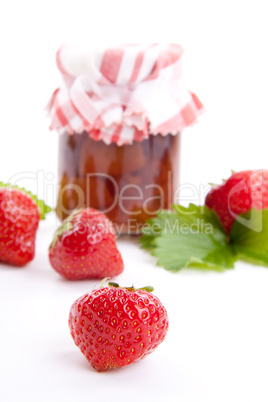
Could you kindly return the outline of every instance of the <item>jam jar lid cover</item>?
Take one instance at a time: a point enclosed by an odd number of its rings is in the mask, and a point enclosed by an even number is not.
[[[69,134],[87,132],[94,140],[102,140],[108,144],[114,142],[119,145],[128,144],[134,141],[141,141],[150,135],[163,134],[176,134],[195,122],[203,109],[203,105],[195,94],[186,88],[184,82],[182,74],[182,60],[183,48],[178,44],[154,44],[150,45],[128,44],[110,48],[94,50],[72,45],[62,45],[57,52],[56,57],[57,65],[62,77],[61,85],[53,93],[47,107],[48,114],[51,122],[50,129]]]

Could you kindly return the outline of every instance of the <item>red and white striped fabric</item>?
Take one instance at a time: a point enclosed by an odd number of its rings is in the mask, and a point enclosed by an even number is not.
[[[149,46],[135,45],[125,45],[100,51],[91,51],[74,46],[62,46],[58,51],[56,57],[58,67],[62,75],[62,85],[53,94],[48,107],[49,115],[51,119],[51,129],[55,129],[60,133],[66,132],[70,134],[87,131],[92,138],[103,141],[108,144],[115,142],[119,145],[132,143],[133,140],[140,141],[147,138],[149,134],[155,135],[159,133],[165,135],[169,133],[176,134],[196,121],[203,107],[196,95],[190,92],[184,87],[181,75],[181,60],[183,51],[181,46],[176,44],[165,45],[159,44],[154,44]]]

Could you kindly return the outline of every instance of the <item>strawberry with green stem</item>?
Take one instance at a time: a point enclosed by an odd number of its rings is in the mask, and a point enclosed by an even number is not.
[[[17,266],[22,266],[33,260],[35,253],[35,238],[40,219],[44,219],[46,213],[50,212],[51,208],[45,205],[43,201],[38,200],[36,196],[22,188],[8,184],[1,183],[0,184],[0,261],[6,263]]]
[[[255,209],[260,211],[268,208],[268,170],[245,170],[247,171],[233,172],[231,176],[220,185],[213,185],[206,197],[205,203],[207,207],[216,212],[219,219],[227,234],[229,234],[234,223],[239,215],[248,213],[250,210]]]
[[[112,223],[102,212],[91,208],[84,208],[75,211],[63,221],[62,225],[57,229],[52,242],[49,248],[49,259],[52,266],[59,274],[68,279],[73,280],[110,277],[120,274],[123,270],[123,261],[120,253],[117,247],[115,233]]]
[[[169,324],[167,312],[160,300],[152,294],[153,288],[147,287],[136,289],[133,287],[120,287],[117,283],[110,282],[106,287],[102,285],[98,288],[82,296],[75,301],[71,307],[69,317],[69,325],[72,338],[93,368],[100,372],[122,367],[142,359],[151,353],[162,343],[166,336]]]

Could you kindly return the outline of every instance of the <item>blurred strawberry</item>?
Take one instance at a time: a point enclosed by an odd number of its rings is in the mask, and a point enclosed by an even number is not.
[[[92,208],[85,208],[74,211],[69,217],[67,217],[63,222],[56,232],[53,240],[49,248],[49,257],[51,265],[59,274],[68,279],[73,280],[91,278],[100,278],[111,277],[120,274],[123,270],[123,261],[120,253],[117,248],[115,234],[111,221],[101,212]]]
[[[16,186],[0,183],[0,261],[17,266],[23,266],[33,259],[35,254],[35,237],[39,222],[39,220],[44,218],[45,213],[49,212],[51,209],[29,192]]]
[[[229,235],[231,228],[237,217],[241,213],[245,214],[252,209],[262,210],[268,208],[268,170],[248,170],[233,173],[230,178],[221,185],[214,185],[206,197],[205,203],[208,207],[216,212],[223,226]]]

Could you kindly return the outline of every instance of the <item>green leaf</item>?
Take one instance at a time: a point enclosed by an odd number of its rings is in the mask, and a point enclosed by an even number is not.
[[[140,239],[140,243],[142,247],[149,250],[155,247],[154,242],[155,237],[156,237],[161,234],[161,232],[165,230],[167,223],[171,227],[175,224],[176,224],[177,219],[177,215],[173,212],[165,210],[163,210],[158,213],[157,217],[148,220],[146,224],[142,227],[142,232],[143,236]]]
[[[255,209],[251,209],[248,213],[239,215],[233,225],[230,234],[230,241],[234,249],[239,255],[240,258],[256,264],[268,265],[268,211],[267,209],[259,211]]]
[[[40,219],[44,220],[46,214],[52,211],[52,208],[45,204],[46,203],[42,200],[39,200],[37,196],[33,194],[29,191],[24,188],[20,188],[19,186],[10,184],[11,183],[6,183],[0,182],[0,187],[3,187],[14,188],[18,190],[22,191],[32,198],[36,203],[38,207],[40,214]]]
[[[177,271],[183,268],[191,266],[192,267],[201,267],[209,269],[232,268],[235,260],[233,252],[228,245],[215,245],[211,237],[201,233],[197,234],[189,234],[187,235],[171,235],[161,236],[156,239],[156,243],[157,247],[152,251],[152,255],[156,256],[158,259],[157,265],[162,266],[168,270]]]
[[[236,254],[227,241],[226,235],[219,222],[214,212],[210,210],[205,206],[202,207],[191,204],[187,208],[179,205],[174,205],[172,213],[168,211],[161,211],[156,218],[150,219],[147,224],[143,229],[143,235],[140,240],[143,248],[150,250],[151,254],[158,258],[157,264],[171,271],[177,271],[189,266],[201,269],[206,269],[221,270],[227,268],[233,268],[236,258]]]

